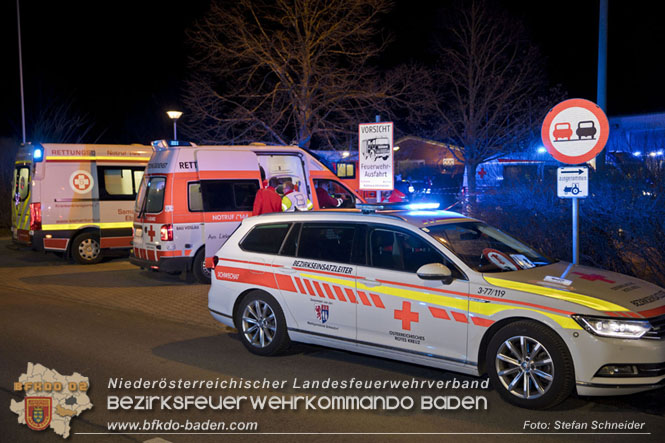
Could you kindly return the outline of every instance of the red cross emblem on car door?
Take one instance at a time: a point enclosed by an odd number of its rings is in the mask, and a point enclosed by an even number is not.
[[[402,310],[394,310],[394,319],[401,320],[402,322],[402,330],[411,330],[411,322],[419,323],[419,313],[411,311],[411,303],[407,301],[402,301]]]

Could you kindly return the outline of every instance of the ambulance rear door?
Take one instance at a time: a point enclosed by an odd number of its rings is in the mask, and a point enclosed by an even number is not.
[[[231,150],[208,150],[202,149],[196,151],[195,155],[204,213],[205,258],[211,259],[237,227],[244,218],[251,216],[255,196],[261,185],[261,179],[258,160],[256,155],[253,151]]]

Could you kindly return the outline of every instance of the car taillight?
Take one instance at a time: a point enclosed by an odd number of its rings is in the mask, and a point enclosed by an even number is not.
[[[160,229],[160,237],[162,241],[173,241],[173,229],[172,224],[165,224],[167,225],[162,225]]]
[[[30,231],[40,230],[42,225],[41,203],[30,203]]]

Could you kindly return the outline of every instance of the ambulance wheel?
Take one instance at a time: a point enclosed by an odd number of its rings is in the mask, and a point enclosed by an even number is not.
[[[104,255],[100,245],[99,236],[89,232],[85,232],[74,238],[71,248],[71,255],[76,262],[80,264],[95,264],[100,262]]]
[[[206,268],[205,263],[205,248],[201,248],[197,253],[194,258],[192,265],[192,272],[197,282],[204,284],[211,284],[211,273],[210,269]]]
[[[241,301],[236,312],[236,324],[244,346],[251,352],[258,355],[266,356],[277,355],[286,349],[291,344],[288,336],[285,318],[282,309],[274,298],[267,294],[258,291],[247,294]]]
[[[495,387],[504,400],[517,406],[532,409],[545,409],[550,408],[564,401],[572,392],[574,385],[574,368],[571,356],[566,345],[556,332],[543,324],[532,321],[517,321],[502,328],[493,336],[488,346],[486,363],[489,375]]]

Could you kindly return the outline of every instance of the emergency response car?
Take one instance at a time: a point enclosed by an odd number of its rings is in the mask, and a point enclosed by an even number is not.
[[[52,144],[29,144],[19,147],[14,170],[12,212],[12,239],[19,244],[29,245],[38,250],[52,251],[69,255],[81,264],[98,263],[111,249],[127,250],[131,247],[134,200],[151,152],[150,146],[138,145]]]
[[[174,273],[190,271],[199,282],[209,283],[213,256],[244,218],[251,216],[254,198],[261,184],[260,166],[265,172],[267,181],[274,177],[280,185],[290,181],[315,209],[326,209],[317,196],[324,190],[338,192],[334,195],[337,208],[354,208],[358,195],[346,188],[333,173],[306,151],[296,146],[268,146],[260,144],[243,146],[197,146],[187,142],[153,142],[154,152],[148,164],[135,205],[133,249],[130,261],[139,267]]]
[[[291,341],[315,344],[446,369],[473,375],[487,373],[504,399],[525,408],[548,408],[564,400],[575,388],[580,395],[612,395],[634,393],[665,385],[665,290],[650,283],[624,275],[553,260],[481,221],[446,211],[392,212],[378,214],[328,213],[270,214],[246,219],[217,253],[208,307],[215,320],[239,330],[239,337],[250,352],[270,356],[285,349]]]

